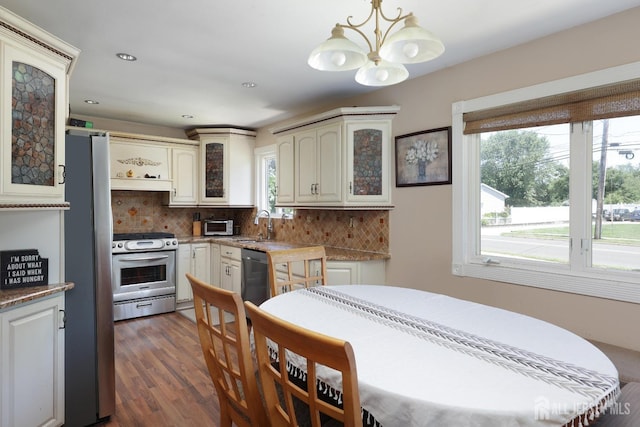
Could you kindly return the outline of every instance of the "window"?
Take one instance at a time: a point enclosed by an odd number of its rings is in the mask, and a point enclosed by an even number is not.
[[[288,208],[278,208],[275,206],[276,202],[276,170],[277,166],[275,146],[268,146],[266,147],[259,147],[255,149],[256,179],[256,204],[258,212],[262,210],[266,210],[270,212],[272,218],[282,217],[285,213],[290,219],[294,209]]]
[[[469,101],[453,104],[453,274],[634,302],[640,301],[640,162],[635,155],[640,146],[640,93],[637,89],[640,63]]]

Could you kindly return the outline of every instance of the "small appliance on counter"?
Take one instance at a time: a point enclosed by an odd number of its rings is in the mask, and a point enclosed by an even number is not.
[[[233,219],[222,219],[218,220],[212,219],[209,219],[202,221],[202,231],[204,236],[232,236],[234,232]]]
[[[193,236],[201,236],[202,234],[202,225],[200,217],[200,213],[194,213],[193,216],[193,221],[192,232]]]

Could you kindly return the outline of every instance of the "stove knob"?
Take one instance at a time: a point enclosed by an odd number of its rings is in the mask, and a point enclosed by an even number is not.
[[[123,246],[124,246],[122,242],[119,242],[117,245],[118,248],[123,248]]]
[[[177,240],[173,240],[172,244],[175,246],[178,244]]]

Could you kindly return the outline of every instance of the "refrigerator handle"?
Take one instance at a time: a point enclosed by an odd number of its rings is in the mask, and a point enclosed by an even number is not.
[[[66,180],[66,166],[64,165],[59,165],[60,168],[62,168],[62,174],[61,172],[62,181],[59,182],[59,184],[65,184]]]
[[[66,325],[66,314],[65,310],[59,310],[60,317],[59,318],[59,324],[58,329],[65,329]]]

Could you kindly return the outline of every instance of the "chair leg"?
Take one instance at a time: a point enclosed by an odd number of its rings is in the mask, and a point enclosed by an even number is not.
[[[229,409],[225,403],[224,405],[221,401],[220,404],[220,427],[232,427],[232,420],[229,413]]]

